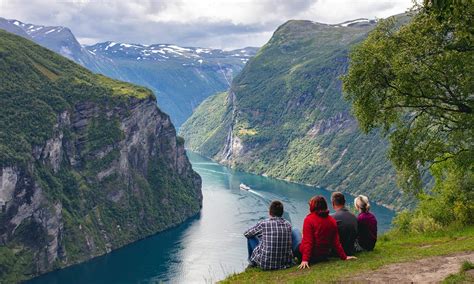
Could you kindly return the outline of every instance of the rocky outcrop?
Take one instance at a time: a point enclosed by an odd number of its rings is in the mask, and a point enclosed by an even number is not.
[[[331,117],[327,119],[322,119],[314,123],[307,133],[308,137],[314,138],[319,135],[325,135],[331,133],[335,133],[339,131],[358,131],[357,127],[357,123],[355,119],[349,113],[345,112],[340,112]]]
[[[12,167],[6,167],[0,169],[0,206],[6,206],[6,204],[10,202],[13,198],[14,191],[18,180],[18,174],[16,170]]]
[[[201,179],[193,170],[186,156],[184,145],[180,143],[169,117],[158,109],[153,98],[143,100],[131,98],[123,105],[105,105],[87,101],[79,102],[71,109],[58,114],[52,137],[43,144],[34,146],[32,152],[33,159],[25,166],[11,166],[0,168],[0,203],[2,210],[0,222],[0,245],[16,248],[23,247],[34,261],[29,273],[35,275],[91,258],[174,225],[197,213],[202,203]],[[94,138],[91,132],[101,124],[117,125],[118,138],[99,146],[93,146],[90,140]],[[188,204],[175,212],[176,216],[157,222],[158,215],[163,214],[161,202],[170,203],[169,208],[182,201],[167,193],[174,190],[179,191],[192,199],[194,204]],[[114,219],[106,221],[106,211],[112,208],[116,204]],[[158,181],[152,181],[152,174],[169,175]],[[132,218],[122,220],[121,212],[127,212]],[[129,237],[116,238],[116,230]],[[139,204],[147,199],[151,208]],[[73,179],[66,185],[63,175]],[[158,167],[164,167],[158,172],[151,172]],[[71,205],[72,198],[78,199]],[[129,222],[136,219],[135,225]],[[72,248],[79,247],[81,252]]]
[[[178,224],[199,212],[202,204],[201,183],[199,175],[193,171],[185,152],[183,139],[177,136],[169,117],[156,106],[156,98],[150,90],[95,74],[62,57],[23,38],[0,30],[0,79],[0,104],[2,108],[0,122],[0,283],[18,282],[52,270],[88,260]]]

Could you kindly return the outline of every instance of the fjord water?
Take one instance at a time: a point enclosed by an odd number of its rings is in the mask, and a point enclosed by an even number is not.
[[[270,201],[276,199],[284,201],[286,216],[296,228],[301,228],[303,220],[308,212],[308,199],[318,193],[329,199],[330,192],[323,189],[296,184],[230,170],[196,154],[187,152],[194,168],[201,175],[203,182],[203,208],[199,215],[179,226],[132,244],[106,255],[66,269],[55,271],[32,280],[31,283],[155,283],[163,282],[192,283],[215,282],[234,272],[241,272],[247,265],[246,241],[242,234],[248,227],[267,216],[267,208]],[[373,205],[373,213],[377,216],[379,224],[379,233],[389,228],[394,213],[386,208]],[[252,190],[244,191],[239,189],[240,182],[250,186]],[[347,196],[348,202],[352,204],[354,198]]]

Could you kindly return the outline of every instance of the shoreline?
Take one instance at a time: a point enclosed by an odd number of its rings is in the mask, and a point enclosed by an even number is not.
[[[301,182],[293,181],[276,177],[270,175],[254,173],[254,172],[243,171],[235,169],[228,165],[220,163],[216,160],[201,153],[188,148],[185,148],[185,150],[199,155],[212,161],[221,166],[223,166],[234,171],[250,174],[263,177],[275,179],[277,180],[295,184],[309,186],[307,187],[312,187],[320,189],[324,189],[328,191],[333,192],[338,191],[328,187],[322,187],[318,185],[309,184]],[[393,207],[394,206],[379,202],[375,201],[371,201],[374,203],[385,208],[395,212],[395,213],[399,213],[405,209]],[[351,193],[344,191],[340,191],[342,192],[349,195],[353,198],[357,197],[355,196]]]

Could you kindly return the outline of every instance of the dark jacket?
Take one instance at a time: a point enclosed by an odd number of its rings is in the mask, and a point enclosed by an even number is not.
[[[358,237],[357,239],[360,246],[364,249],[370,251],[374,249],[377,239],[377,222],[376,218],[373,214],[368,212],[358,214]]]
[[[354,244],[357,237],[358,229],[358,222],[357,217],[353,214],[345,207],[339,210],[331,216],[336,220],[341,244],[347,256],[348,255],[354,255]]]

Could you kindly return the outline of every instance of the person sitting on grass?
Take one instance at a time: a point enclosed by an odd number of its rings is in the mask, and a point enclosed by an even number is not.
[[[358,222],[358,234],[355,246],[355,250],[359,252],[364,250],[371,251],[374,249],[377,239],[377,222],[376,218],[373,214],[369,212],[370,208],[369,198],[363,195],[359,195],[359,196],[355,198],[354,203],[356,209],[360,212],[357,218]]]
[[[345,207],[345,196],[340,192],[334,192],[331,196],[332,207],[335,209],[335,213],[331,215],[336,221],[341,244],[343,248],[346,255],[354,255],[354,249],[355,241],[357,237],[358,224],[357,217],[352,213]]]
[[[314,196],[309,202],[310,213],[305,218],[303,226],[303,235],[301,243],[299,246],[300,255],[296,257],[303,259],[299,267],[300,269],[309,268],[309,263],[313,263],[327,259],[330,255],[332,249],[335,250],[339,257],[343,260],[347,260],[356,259],[356,257],[346,255],[339,239],[339,235],[336,221],[333,217],[329,216],[329,212],[326,200],[323,196]]]
[[[292,226],[288,221],[282,218],[284,209],[283,204],[279,201],[274,201],[270,203],[269,212],[270,217],[257,223],[257,224],[246,231],[244,235],[247,239],[250,266],[257,266],[265,270],[281,269],[290,267],[292,264],[293,255],[292,250]]]

